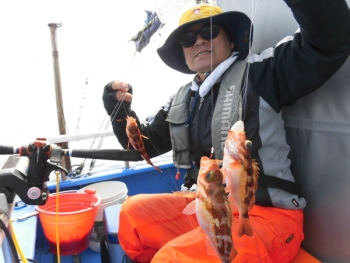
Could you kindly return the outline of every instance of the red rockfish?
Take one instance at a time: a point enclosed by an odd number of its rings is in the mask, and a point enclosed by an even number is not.
[[[220,160],[214,160],[207,157],[201,157],[200,169],[197,181],[197,193],[183,192],[175,192],[175,194],[185,197],[196,198],[194,201],[187,205],[183,212],[183,213],[188,215],[196,213],[198,222],[202,230],[206,233],[207,239],[206,244],[208,254],[219,257],[223,263],[230,263],[236,257],[237,253],[233,243],[231,228],[232,224],[232,214],[223,183],[223,176],[219,166],[223,162]]]
[[[236,209],[232,205],[236,203],[239,213],[239,219],[238,236],[240,237],[245,234],[249,236],[253,236],[253,231],[248,212],[255,202],[255,194],[258,184],[258,166],[254,159],[252,161],[249,149],[251,146],[251,141],[247,140],[244,128],[244,123],[241,121],[237,121],[228,132],[227,138],[225,144],[222,170],[224,177],[224,182],[226,185],[226,191],[229,192],[229,199],[232,211]]]
[[[141,135],[141,133],[137,124],[136,119],[128,115],[126,119],[127,123],[126,128],[126,133],[128,137],[129,141],[128,144],[128,150],[131,143],[135,150],[139,152],[139,153],[146,162],[151,165],[157,170],[160,172],[162,172],[160,168],[154,165],[151,161],[145,149],[142,137],[148,139],[146,136]]]

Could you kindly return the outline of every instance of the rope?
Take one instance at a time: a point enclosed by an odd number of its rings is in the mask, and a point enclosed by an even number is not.
[[[13,242],[18,253],[22,262],[27,263],[28,263],[28,261],[25,256],[21,248],[17,239],[17,237],[14,230],[13,225],[14,220],[13,222],[12,218],[9,222],[9,227],[12,234],[12,236]]]

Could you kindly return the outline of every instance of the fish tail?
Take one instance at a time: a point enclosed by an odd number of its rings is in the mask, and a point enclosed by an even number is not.
[[[137,124],[136,119],[130,116],[126,117],[127,122],[126,129],[126,133],[128,137],[128,146],[127,148],[128,150],[131,143],[135,150],[137,150],[144,160],[158,171],[162,173],[161,169],[153,164],[150,159],[145,149],[144,144],[142,138],[149,139],[149,138],[141,134],[140,130]]]
[[[162,173],[162,170],[158,167],[153,164],[148,155],[145,151],[144,154],[142,156],[147,163],[152,166],[158,171]]]
[[[158,171],[162,173],[162,170],[158,167],[152,164],[153,167]]]
[[[238,254],[238,253],[234,245],[233,244],[232,249],[230,254],[230,258],[228,262],[231,263],[234,258],[235,260],[235,258]]]
[[[253,236],[253,231],[250,219],[249,220],[249,216],[248,218],[240,218],[239,221],[238,232],[238,236],[240,237],[244,235],[251,236],[249,237]]]

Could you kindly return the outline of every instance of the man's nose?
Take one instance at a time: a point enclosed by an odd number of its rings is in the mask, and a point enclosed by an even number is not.
[[[205,44],[208,40],[205,39],[199,34],[198,33],[194,47],[195,46],[197,46]]]

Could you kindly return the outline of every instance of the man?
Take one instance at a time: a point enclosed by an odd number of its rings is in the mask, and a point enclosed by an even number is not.
[[[289,147],[286,142],[281,111],[284,106],[291,106],[298,99],[316,90],[332,76],[348,58],[350,50],[350,12],[345,0],[285,0],[301,27],[294,35],[279,42],[276,47],[251,56],[246,61],[251,41],[251,22],[245,14],[238,12],[224,12],[218,7],[203,5],[193,7],[182,15],[178,28],[173,31],[158,52],[165,64],[178,71],[185,73],[197,73],[193,81],[182,87],[158,113],[148,119],[148,124],[139,125],[142,134],[150,139],[145,141],[146,150],[151,157],[173,150],[174,165],[187,169],[186,187],[190,187],[196,180],[200,158],[207,155],[217,159],[223,159],[223,145],[229,128],[238,120],[243,120],[247,137],[252,142],[251,155],[259,164],[259,185],[256,195],[256,202],[249,214],[255,234],[251,237],[236,235],[238,214],[234,211],[233,240],[239,255],[232,262],[290,262],[296,254],[303,239],[303,209],[307,203],[301,196],[290,170]],[[220,262],[219,258],[208,253],[204,234],[199,227],[196,217],[183,215],[182,211],[191,200],[170,194],[137,195],[127,199],[123,205],[120,218],[119,240],[127,255],[137,262]],[[125,111],[113,112],[117,101],[122,99],[129,115],[136,117],[136,113],[130,110],[132,90],[127,83],[115,81],[105,85],[103,99],[106,110],[111,115],[114,132],[124,148],[128,145],[125,133]]]

